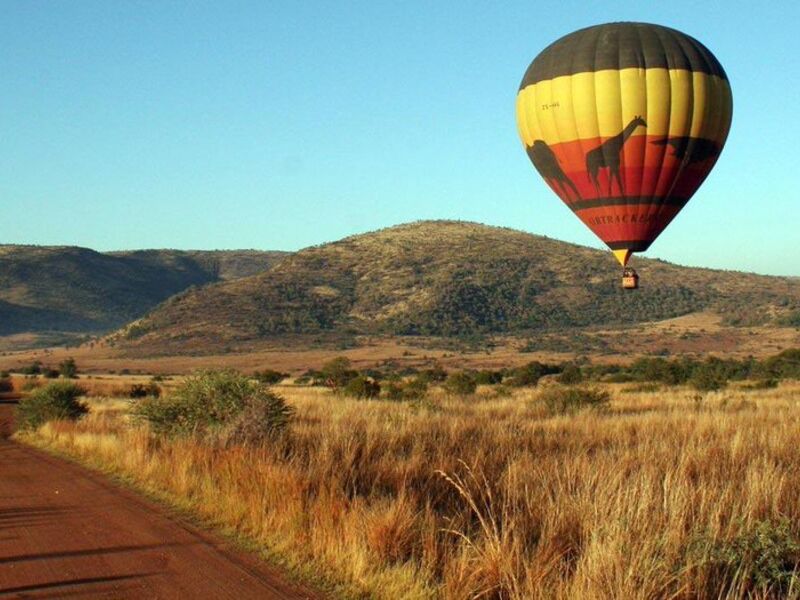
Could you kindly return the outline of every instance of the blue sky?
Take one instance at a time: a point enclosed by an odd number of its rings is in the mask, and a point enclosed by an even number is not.
[[[520,79],[532,58],[556,38],[587,25],[620,20],[655,22],[679,29],[702,40],[726,67],[734,92],[734,118],[730,139],[714,171],[695,197],[645,255],[685,264],[800,276],[800,194],[794,181],[800,177],[800,35],[800,5],[735,2],[490,2],[45,2],[0,0],[0,207],[3,220],[0,243],[73,244],[104,250],[147,247],[296,249],[415,219],[441,218],[471,220],[510,227],[599,248],[604,247],[545,186],[526,158],[515,129],[514,100]]]

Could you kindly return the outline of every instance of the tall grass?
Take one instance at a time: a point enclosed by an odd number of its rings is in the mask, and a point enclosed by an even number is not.
[[[680,389],[619,394],[620,386],[604,386],[613,396],[608,408],[553,415],[533,390],[517,390],[509,397],[495,398],[490,388],[479,388],[477,397],[463,401],[448,395],[430,397],[426,403],[350,400],[321,389],[282,387],[280,392],[296,410],[289,434],[264,447],[220,449],[187,439],[165,440],[132,423],[118,403],[93,412],[80,423],[50,423],[25,439],[55,448],[133,478],[142,487],[168,494],[176,503],[254,540],[295,568],[325,575],[343,595],[385,598],[800,598],[798,541],[800,537],[800,384],[783,382],[777,389],[700,393]]]

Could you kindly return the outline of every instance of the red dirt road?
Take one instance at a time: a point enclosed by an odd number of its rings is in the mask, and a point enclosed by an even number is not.
[[[279,574],[256,558],[228,548],[223,541],[167,515],[164,509],[73,464],[8,440],[13,406],[0,400],[0,598],[47,598],[226,599],[281,599],[322,598],[319,594],[289,583]]]

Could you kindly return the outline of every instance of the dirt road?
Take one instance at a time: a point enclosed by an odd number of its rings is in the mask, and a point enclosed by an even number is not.
[[[164,509],[78,466],[7,440],[11,426],[12,405],[0,400],[0,598],[101,598],[260,599],[321,598],[316,594],[289,583],[279,574],[255,558],[228,548],[224,542],[168,515]]]

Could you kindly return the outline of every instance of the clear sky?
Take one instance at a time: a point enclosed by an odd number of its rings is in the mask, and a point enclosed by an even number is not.
[[[556,38],[584,26],[618,20],[647,21],[674,27],[700,39],[716,54],[730,77],[734,98],[733,127],[725,150],[705,185],[645,255],[685,264],[800,276],[800,104],[800,4],[672,0],[668,2],[459,2],[311,1],[202,2],[0,1],[0,243],[73,244],[102,250],[152,247],[296,249],[403,222],[434,218],[463,219],[510,227],[599,248],[605,247],[549,190],[531,166],[515,131],[514,101],[519,81],[534,56]]]

